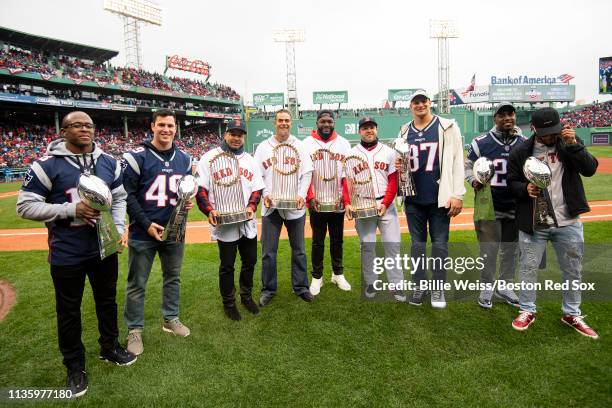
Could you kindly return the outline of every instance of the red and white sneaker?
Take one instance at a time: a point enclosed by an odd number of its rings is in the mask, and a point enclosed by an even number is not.
[[[574,328],[577,332],[584,336],[589,337],[595,339],[599,338],[598,334],[591,328],[588,325],[584,320],[585,316],[580,316],[564,315],[561,319],[562,322],[569,326]]]
[[[530,312],[524,311],[521,310],[516,318],[512,321],[512,326],[515,330],[522,331],[526,330],[536,319],[535,314]]]

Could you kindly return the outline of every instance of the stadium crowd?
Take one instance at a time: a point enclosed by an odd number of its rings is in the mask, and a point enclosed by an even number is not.
[[[46,146],[59,136],[56,132],[54,126],[40,125],[29,123],[10,125],[0,123],[0,168],[21,168],[26,167],[34,160],[44,155]],[[94,142],[106,152],[118,158],[125,152],[137,147],[143,141],[151,137],[150,130],[143,128],[132,127],[126,137],[121,127],[104,126],[96,128]],[[218,145],[220,140],[216,131],[200,126],[193,126],[183,129],[181,138],[176,137],[175,142],[177,146],[197,159],[205,152]]]
[[[27,51],[12,47],[7,49],[0,49],[0,68],[10,69],[12,73],[25,72],[32,72],[47,76],[55,76],[68,78],[78,81],[96,81],[100,86],[108,84],[137,86],[167,91],[180,92],[198,96],[205,96],[236,100],[240,100],[240,95],[233,89],[225,85],[175,77],[170,77],[160,74],[132,68],[113,67],[109,64],[102,64],[83,60],[73,57],[65,56],[53,57],[37,51]]]
[[[582,128],[605,127],[612,126],[612,101],[608,101],[606,102],[592,104],[579,109],[567,112],[561,114],[561,119],[564,123],[568,123],[573,127]]]

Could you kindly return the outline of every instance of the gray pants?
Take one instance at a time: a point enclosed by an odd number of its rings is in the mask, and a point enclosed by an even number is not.
[[[180,273],[184,252],[184,244],[176,242],[143,241],[129,240],[129,269],[126,293],[126,299],[124,311],[124,319],[128,329],[138,328],[142,329],[144,325],[144,307],[146,286],[156,253],[159,253],[163,278],[163,299],[161,307],[162,316],[166,322],[179,317],[180,280]]]
[[[499,252],[500,266],[499,279],[510,282],[514,281],[518,256],[518,228],[514,219],[502,218],[494,221],[484,220],[474,222],[477,236],[480,246],[480,256],[484,258],[484,267],[481,272],[481,282],[493,283],[495,279],[497,264],[497,258]]]
[[[386,212],[383,217],[375,217],[360,219],[356,219],[355,224],[360,240],[362,272],[362,278],[366,285],[372,284],[381,277],[374,273],[374,259],[376,256],[376,231],[380,229],[385,258],[395,259],[400,253],[400,226],[397,211],[393,204]],[[394,266],[393,268],[386,269],[387,279],[388,283],[400,283],[404,278],[403,271]]]
[[[309,291],[309,285],[307,273],[307,260],[305,250],[304,237],[305,215],[300,218],[292,220],[285,220],[279,214],[277,210],[266,216],[262,217],[262,234],[261,238],[262,248],[262,295],[274,295],[277,290],[277,256],[279,240],[280,235],[283,224],[286,226],[290,244],[292,250],[291,259],[291,271],[292,285],[294,293],[298,295]]]

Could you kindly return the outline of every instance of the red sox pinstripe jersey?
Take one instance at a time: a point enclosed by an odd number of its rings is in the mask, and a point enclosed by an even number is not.
[[[351,155],[355,155],[359,156],[368,162],[369,169],[358,169],[358,171],[371,171],[374,189],[377,200],[382,199],[385,195],[388,184],[388,176],[396,172],[395,163],[394,165],[396,153],[391,148],[379,142],[371,151],[365,148],[360,144],[356,145],[351,151]]]
[[[252,192],[260,190],[264,188],[264,184],[257,164],[252,156],[246,152],[235,156],[239,163],[239,170],[245,209],[247,205]],[[256,216],[251,220],[239,223],[227,225],[222,225],[215,227],[211,225],[211,235],[213,239],[217,239],[224,242],[232,242],[237,240],[244,236],[250,239],[257,237],[257,225]],[[217,155],[223,152],[222,147],[217,147],[205,153],[200,160],[197,168],[198,184],[207,190],[210,203],[214,209],[216,199],[213,188],[211,190],[211,178],[215,178],[215,174],[210,175],[210,161]]]

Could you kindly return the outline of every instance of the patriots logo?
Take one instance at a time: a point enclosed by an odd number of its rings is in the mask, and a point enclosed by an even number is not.
[[[126,167],[127,169],[128,164],[126,160],[124,158],[120,163],[122,171],[125,171]]]
[[[30,169],[29,169],[24,178],[23,185],[24,187],[28,185],[31,181],[33,178],[32,170]]]

